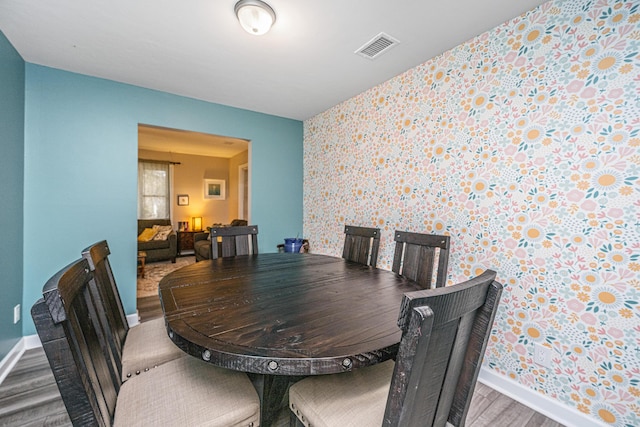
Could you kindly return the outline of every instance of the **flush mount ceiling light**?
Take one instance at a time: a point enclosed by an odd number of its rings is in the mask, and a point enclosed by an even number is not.
[[[236,3],[234,10],[239,21],[244,30],[253,35],[261,35],[267,33],[275,21],[276,17],[274,10],[265,2],[258,0],[241,0]]]

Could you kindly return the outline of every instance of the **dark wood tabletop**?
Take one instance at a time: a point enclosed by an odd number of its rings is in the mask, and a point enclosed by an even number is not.
[[[289,379],[295,377],[343,372],[381,362],[395,356],[401,336],[397,323],[403,293],[420,289],[417,284],[391,272],[373,268],[334,257],[312,254],[279,253],[223,258],[199,262],[170,273],[160,282],[159,293],[171,339],[184,351],[218,366],[254,374],[260,384],[258,392],[266,407],[276,405]],[[275,407],[263,411],[263,425],[268,425]]]

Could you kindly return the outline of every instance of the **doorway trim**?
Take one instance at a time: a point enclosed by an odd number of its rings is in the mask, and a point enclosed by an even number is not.
[[[247,188],[247,193],[249,192],[249,181],[245,182],[245,177],[249,180],[249,167],[248,163],[238,165],[238,217],[250,221],[249,214],[249,195],[250,194],[245,194],[245,188]],[[246,219],[244,215],[245,207],[247,212]],[[247,201],[247,206],[245,206],[245,197]]]

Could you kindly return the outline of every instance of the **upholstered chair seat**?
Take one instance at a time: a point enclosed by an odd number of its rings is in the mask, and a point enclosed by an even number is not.
[[[305,426],[323,427],[338,426],[346,427],[381,426],[385,411],[385,406],[394,369],[394,361],[388,361],[380,364],[346,373],[314,377],[312,381],[303,381],[293,385],[289,393],[289,408]]]
[[[219,368],[190,356],[163,364],[149,373],[144,373],[123,384],[118,395],[113,426],[132,427],[130,426],[209,426],[214,427],[259,426],[260,410],[258,395],[245,373]]]
[[[181,350],[169,339],[165,326],[164,317],[155,319],[146,321],[133,327],[129,328],[122,354],[122,380],[125,381],[133,376],[149,370],[169,361],[182,357],[188,356]]]

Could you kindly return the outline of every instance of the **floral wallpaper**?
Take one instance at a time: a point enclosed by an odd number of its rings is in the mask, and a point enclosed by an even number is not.
[[[640,426],[640,2],[607,0],[552,1],[318,115],[304,123],[304,235],[310,240],[312,252],[341,255],[344,223],[382,228],[379,266],[390,270],[394,229],[451,235],[452,241],[448,285],[464,280],[488,268],[496,270],[505,290],[485,360],[485,367],[586,415],[605,425]],[[552,349],[553,368],[547,369],[533,362],[533,348],[536,343]]]

